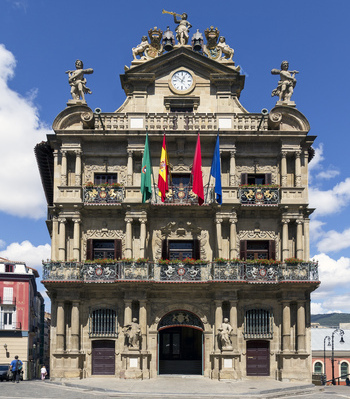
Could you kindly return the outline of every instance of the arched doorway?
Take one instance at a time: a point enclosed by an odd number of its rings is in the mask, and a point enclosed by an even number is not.
[[[247,341],[246,362],[246,368],[247,376],[270,376],[270,360],[269,341],[257,340],[253,340],[251,341]]]
[[[202,375],[203,371],[203,324],[197,316],[188,311],[178,310],[169,313],[162,318],[158,326],[158,370],[159,374],[189,374]]]

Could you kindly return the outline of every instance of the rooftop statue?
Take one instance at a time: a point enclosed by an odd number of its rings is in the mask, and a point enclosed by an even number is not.
[[[155,27],[148,31],[150,42],[148,40],[147,36],[142,37],[141,43],[134,48],[132,48],[133,59],[138,60],[137,56],[140,56],[140,60],[145,61],[156,57],[162,54],[163,50],[163,47],[161,43],[162,36],[163,32]]]
[[[290,102],[291,97],[293,93],[296,83],[295,74],[300,73],[297,71],[288,71],[289,65],[288,61],[283,61],[281,64],[281,70],[275,69],[271,69],[271,74],[277,75],[278,73],[280,76],[280,80],[279,80],[277,88],[272,91],[271,96],[279,96],[279,102]]]
[[[142,60],[144,56],[145,58],[145,51],[148,49],[149,45],[148,39],[147,36],[142,36],[141,43],[132,49],[132,52],[134,60],[136,60],[138,55],[139,55]]]
[[[219,41],[219,42],[217,45],[218,48],[221,49],[222,55],[224,57],[228,60],[232,60],[234,54],[234,50],[226,44],[224,36],[220,36]]]
[[[187,13],[178,14],[174,12],[170,12],[163,9],[162,13],[166,13],[174,16],[174,22],[179,25],[175,29],[177,41],[181,46],[186,45],[187,45],[189,38],[189,31],[192,26],[188,20],[187,22]],[[177,16],[181,17],[181,19],[177,20]]]
[[[204,31],[208,43],[204,47],[204,53],[210,58],[216,60],[223,60],[232,61],[233,55],[234,55],[234,51],[230,46],[226,44],[225,37],[221,36],[219,37],[220,31],[212,26]],[[218,41],[219,38],[219,42]]]
[[[72,71],[72,70],[65,71],[68,75],[69,80],[68,81],[71,88],[71,93],[73,100],[78,100],[80,99],[85,102],[85,94],[87,93],[92,94],[91,90],[86,86],[86,79],[84,78],[84,74],[93,74],[93,68],[83,69],[83,63],[81,60],[77,60],[75,63],[76,70]]]

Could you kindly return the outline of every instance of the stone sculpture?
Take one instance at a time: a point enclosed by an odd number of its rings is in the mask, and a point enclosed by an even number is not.
[[[164,10],[161,12],[169,14],[174,16],[174,22],[179,25],[175,28],[176,36],[176,37],[180,46],[187,45],[189,38],[189,31],[192,26],[188,20],[187,22],[187,13],[178,14],[174,12],[170,12]],[[181,16],[181,19],[177,20],[177,16]]]
[[[219,328],[218,331],[218,343],[221,350],[232,350],[232,344],[230,336],[232,334],[233,330],[233,329],[229,323],[229,320],[226,318],[224,318],[223,322]]]
[[[131,323],[125,326],[124,331],[126,339],[126,345],[129,347],[136,348],[138,349],[140,345],[141,339],[141,330],[140,326],[137,322],[137,318],[133,318]]]
[[[84,78],[84,74],[93,74],[93,68],[83,69],[83,63],[81,60],[77,60],[75,63],[76,70],[69,70],[65,72],[68,74],[68,81],[71,88],[71,93],[73,100],[77,100],[81,99],[85,103],[85,94],[87,93],[92,94],[91,90],[86,86],[86,79]]]
[[[141,43],[134,48],[132,48],[132,52],[134,60],[136,60],[138,55],[139,55],[141,59],[145,56],[145,51],[148,49],[149,45],[148,39],[147,36],[142,36]]]
[[[222,55],[222,56],[228,60],[232,60],[234,54],[234,50],[226,44],[224,35],[219,38],[219,43],[217,44],[217,48],[221,49]]]
[[[289,65],[288,61],[283,61],[281,64],[281,70],[275,69],[271,69],[271,74],[277,75],[278,73],[280,76],[280,80],[279,80],[277,88],[272,91],[271,96],[279,96],[279,102],[290,102],[291,97],[293,93],[296,83],[295,74],[300,73],[297,71],[288,71]]]

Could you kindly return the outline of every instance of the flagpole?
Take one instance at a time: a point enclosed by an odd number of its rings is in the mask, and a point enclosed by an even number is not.
[[[157,203],[157,199],[156,186],[154,177],[153,168],[152,161],[151,164],[151,170],[153,181],[154,191],[156,203]],[[146,135],[148,135],[148,127],[146,127]],[[150,150],[149,150],[151,161],[152,159],[151,155]]]
[[[207,201],[209,190],[211,178],[211,171],[209,175],[208,187],[206,197],[206,204],[207,202]],[[219,135],[219,127],[218,129],[217,136]],[[215,145],[216,147],[216,144]]]

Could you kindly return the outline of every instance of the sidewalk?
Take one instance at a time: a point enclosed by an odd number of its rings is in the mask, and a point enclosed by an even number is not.
[[[145,380],[126,380],[113,378],[93,378],[78,380],[65,379],[58,381],[45,381],[48,383],[57,384],[89,390],[101,391],[108,393],[108,397],[123,398],[168,398],[166,399],[195,397],[197,399],[225,398],[234,397],[238,398],[244,396],[244,398],[273,398],[282,397],[294,393],[301,394],[299,393],[315,392],[322,387],[316,387],[312,384],[294,383],[282,382],[274,380],[265,380],[261,378],[255,380],[237,381],[221,381],[213,380],[200,376],[180,376],[164,375],[153,379]]]

